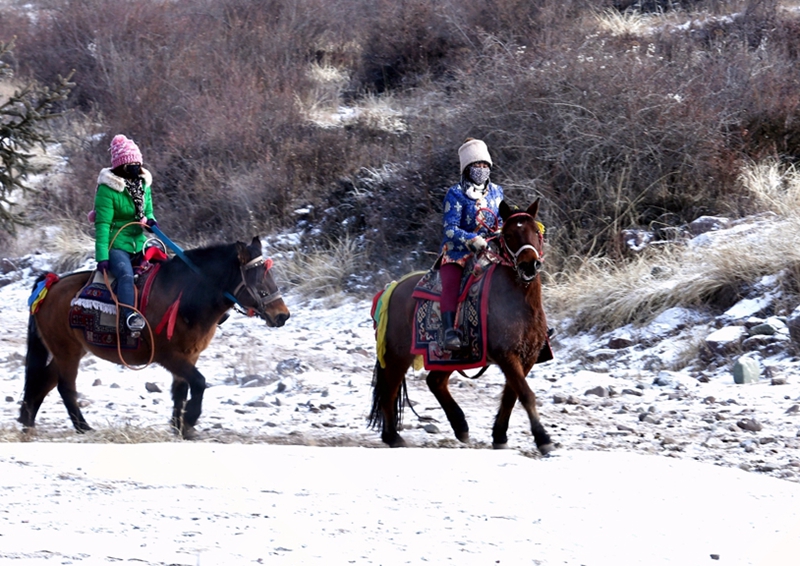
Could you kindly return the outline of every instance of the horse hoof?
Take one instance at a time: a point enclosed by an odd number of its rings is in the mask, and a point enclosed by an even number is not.
[[[552,443],[548,443],[538,447],[539,450],[542,456],[547,456],[553,451],[555,447]]]
[[[457,433],[456,436],[457,440],[458,440],[463,443],[468,443],[469,441],[469,434],[468,432],[465,432],[461,433]]]
[[[508,444],[506,443],[492,443],[492,448],[497,450],[508,449]]]
[[[182,434],[182,438],[185,440],[195,440],[199,439],[200,435],[197,431],[194,426],[188,426],[183,429]]]
[[[395,439],[390,442],[386,441],[385,441],[388,446],[392,448],[398,448],[407,447],[407,443],[406,442],[403,438],[398,435]]]

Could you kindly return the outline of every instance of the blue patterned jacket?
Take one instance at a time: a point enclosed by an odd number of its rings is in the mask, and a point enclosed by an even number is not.
[[[479,221],[482,216],[485,224],[494,228],[495,218],[499,224],[497,228],[502,227],[502,221],[499,217],[499,204],[504,199],[502,186],[490,182],[486,196],[478,200],[473,200],[466,195],[464,185],[460,183],[450,187],[444,199],[443,228],[443,237],[441,250],[443,263],[458,263],[463,264],[468,256],[472,253],[465,243],[477,235],[488,236],[489,232],[484,228],[479,226]],[[492,211],[494,215],[487,213],[479,214],[479,208],[486,208]]]

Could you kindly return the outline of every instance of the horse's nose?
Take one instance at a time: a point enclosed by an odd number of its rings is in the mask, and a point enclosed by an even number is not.
[[[290,317],[290,313],[286,312],[287,313],[282,313],[278,314],[275,318],[275,326],[278,327],[282,327]]]
[[[531,279],[535,278],[538,274],[542,266],[542,262],[539,260],[533,260],[535,261],[523,262],[519,264],[519,268],[526,278]]]

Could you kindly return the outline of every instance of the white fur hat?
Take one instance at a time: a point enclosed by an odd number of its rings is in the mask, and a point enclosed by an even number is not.
[[[466,167],[473,163],[481,161],[486,162],[491,166],[493,165],[487,146],[483,141],[476,139],[469,139],[460,147],[458,151],[461,167],[460,171],[462,174]]]

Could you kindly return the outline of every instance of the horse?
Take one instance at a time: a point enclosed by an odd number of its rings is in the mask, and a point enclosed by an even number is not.
[[[543,235],[541,226],[536,220],[540,204],[538,199],[524,212],[515,212],[503,201],[498,209],[504,224],[499,239],[503,259],[495,268],[489,291],[487,321],[487,361],[500,367],[506,379],[498,412],[492,427],[493,448],[506,448],[509,418],[518,398],[528,415],[532,432],[538,449],[543,456],[555,448],[538,415],[535,395],[525,380],[548,341],[548,329],[542,302],[541,272],[543,256]],[[368,423],[371,428],[381,427],[381,440],[393,448],[407,445],[398,432],[407,395],[405,376],[414,359],[411,351],[416,299],[411,295],[422,275],[413,275],[400,281],[391,293],[386,313],[388,317],[386,324],[384,366],[377,362],[373,374],[373,401]],[[428,373],[426,383],[444,411],[457,439],[462,442],[469,441],[469,427],[463,412],[450,393],[447,384],[452,371],[435,370]]]
[[[263,258],[260,239],[256,236],[249,245],[239,242],[189,250],[162,263],[154,274],[145,314],[148,325],[135,348],[123,351],[118,348],[98,346],[88,343],[82,329],[71,327],[69,321],[71,302],[93,276],[93,271],[74,272],[59,279],[51,286],[35,313],[29,316],[24,393],[18,420],[26,432],[34,428],[36,415],[47,394],[57,386],[74,428],[80,433],[92,430],[79,408],[76,384],[80,360],[88,351],[106,361],[142,366],[155,361],[173,375],[171,391],[173,406],[171,423],[174,431],[186,439],[197,438],[195,426],[200,416],[206,381],[196,366],[199,355],[207,348],[221,319],[235,303],[263,319],[269,327],[283,327],[290,315],[270,271],[272,260]],[[160,322],[169,332],[158,332]],[[38,278],[34,288],[44,279],[43,275]]]

